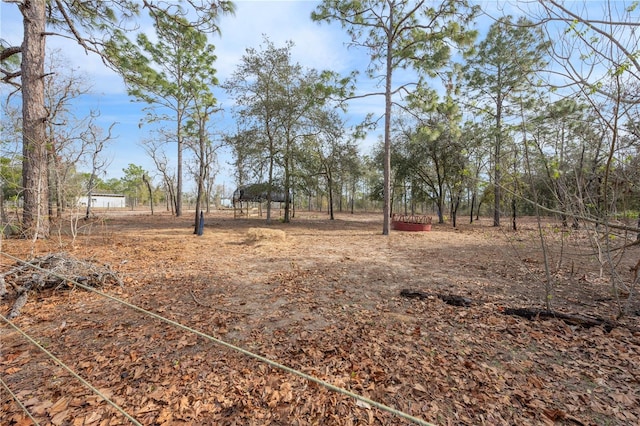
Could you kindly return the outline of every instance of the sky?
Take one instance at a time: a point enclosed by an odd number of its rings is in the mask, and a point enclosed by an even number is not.
[[[346,48],[347,35],[339,26],[315,23],[309,18],[318,1],[236,1],[236,16],[223,16],[220,21],[221,35],[211,39],[218,59],[215,64],[218,80],[223,83],[236,68],[247,47],[259,48],[265,34],[278,48],[284,46],[287,41],[293,41],[295,45],[292,51],[293,60],[308,68],[330,69],[345,75],[355,69],[364,69],[368,61],[365,53]],[[104,154],[111,160],[105,179],[123,177],[122,170],[132,163],[141,166],[152,173],[155,168],[151,160],[139,144],[142,139],[150,137],[149,126],[139,126],[146,104],[134,102],[127,94],[121,77],[104,66],[96,55],[86,53],[74,43],[58,37],[47,37],[48,50],[59,49],[70,65],[85,73],[92,87],[91,94],[76,100],[77,109],[98,109],[101,115],[98,124],[104,129],[115,123],[113,133],[116,137],[107,147]],[[22,32],[21,16],[15,4],[0,2],[0,37],[11,44],[20,44]],[[367,113],[381,114],[383,110],[383,99],[370,98],[351,103],[347,117],[348,121],[354,124],[362,120]],[[230,153],[223,150],[219,155],[218,183],[230,187],[234,186]],[[233,130],[233,124],[229,114],[217,118],[216,130]],[[216,88],[214,92],[222,108],[232,103],[221,88]],[[368,152],[378,136],[372,132],[362,144],[361,149]],[[175,145],[168,147],[167,153],[175,158]]]
[[[319,1],[290,1],[255,0],[249,1],[237,0],[235,16],[222,16],[220,20],[221,36],[212,38],[210,42],[215,45],[218,60],[215,64],[218,80],[223,83],[236,68],[247,47],[259,48],[265,34],[278,47],[284,46],[287,41],[293,41],[295,45],[292,51],[293,61],[307,68],[330,69],[345,76],[354,70],[359,70],[358,91],[370,90],[377,83],[366,79],[364,71],[370,61],[364,50],[347,47],[348,35],[338,24],[316,23],[309,18]],[[103,65],[97,55],[87,54],[74,42],[58,37],[47,37],[48,49],[60,49],[70,66],[86,73],[92,86],[92,93],[77,100],[75,104],[79,111],[92,109],[100,111],[99,125],[105,129],[116,123],[113,130],[115,137],[109,144],[104,154],[110,162],[105,179],[123,177],[122,170],[131,163],[141,166],[153,175],[155,168],[152,161],[140,145],[140,141],[151,136],[149,126],[139,126],[146,104],[134,102],[127,94],[121,77]],[[0,37],[11,44],[20,44],[22,36],[22,26],[21,17],[16,4],[2,1],[0,5]],[[384,109],[384,99],[380,97],[369,97],[350,102],[346,118],[349,124],[354,125],[363,120],[367,113],[372,113],[376,117],[382,116]],[[233,191],[234,183],[230,152],[224,150],[219,152],[219,168],[216,183],[225,185],[228,191]],[[519,11],[513,2],[483,0],[475,2],[495,18],[508,12],[517,15]],[[382,130],[381,124],[377,131],[370,132],[360,144],[361,153],[368,154],[379,138]],[[234,124],[228,112],[218,117],[214,124],[217,132],[234,131]],[[222,109],[229,106],[232,102],[221,88],[216,88],[214,92]],[[167,154],[175,159],[174,145],[167,147]],[[485,17],[485,29],[492,20]],[[152,27],[147,25],[147,29],[152,32]],[[192,180],[185,175],[186,182]]]

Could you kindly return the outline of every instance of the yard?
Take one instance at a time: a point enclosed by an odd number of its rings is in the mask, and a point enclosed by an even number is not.
[[[577,326],[556,319],[530,320],[504,314],[505,308],[544,307],[545,270],[536,221],[527,218],[517,232],[492,227],[489,219],[457,227],[434,224],[432,232],[381,234],[382,215],[339,213],[333,222],[322,212],[298,212],[291,224],[253,219],[234,219],[231,211],[208,214],[203,237],[193,235],[193,215],[177,218],[164,214],[112,212],[80,224],[75,239],[61,225],[59,234],[46,241],[2,240],[2,252],[22,259],[57,252],[110,265],[125,284],[101,289],[116,300],[68,286],[32,294],[14,324],[143,425],[411,425],[410,421],[270,365],[128,306],[125,302],[430,423],[441,425],[634,425],[640,423],[640,303],[631,304],[628,315],[615,322],[617,301],[583,230],[562,230],[557,222],[545,221],[544,229],[554,281],[552,307],[559,312],[596,316],[616,324],[614,328]],[[0,377],[40,424],[67,425],[118,425],[131,423],[7,323],[0,319]],[[33,424],[4,386],[0,388],[0,425]],[[619,260],[624,282],[632,282],[633,268],[640,258],[639,245],[628,248]],[[440,295],[461,296],[472,301],[471,306],[446,305]],[[418,290],[431,295],[422,300],[400,296],[402,289]],[[2,272],[11,268],[15,261],[4,255],[0,260]],[[0,306],[2,316],[11,310],[12,298],[7,296]]]

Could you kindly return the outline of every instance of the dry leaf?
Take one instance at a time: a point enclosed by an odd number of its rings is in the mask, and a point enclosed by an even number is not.
[[[633,406],[635,405],[635,401],[633,398],[629,397],[629,395],[617,392],[618,393],[614,393],[611,395],[613,399],[617,402],[627,406]]]
[[[70,397],[62,397],[51,406],[49,410],[49,415],[51,416],[55,416],[56,414],[61,412],[67,409],[69,405],[69,403],[71,399]]]
[[[283,382],[280,386],[280,393],[282,397],[282,401],[287,403],[292,401],[294,397],[291,384],[288,382]]]
[[[358,221],[358,215],[333,223],[315,218],[311,229],[301,220],[293,226],[274,223],[268,229],[286,229],[287,237],[279,241],[266,239],[251,247],[243,243],[247,226],[226,216],[202,239],[185,238],[186,219],[145,216],[145,225],[123,216],[107,224],[108,236],[93,228],[88,250],[78,238],[77,249],[114,264],[129,277],[123,290],[108,291],[186,325],[217,336],[227,331],[232,342],[312,375],[439,424],[515,425],[520,424],[638,424],[639,412],[635,370],[640,349],[634,334],[622,325],[610,332],[570,327],[557,320],[538,322],[505,317],[494,308],[533,303],[540,290],[531,278],[544,276],[537,248],[529,243],[526,229],[512,235],[531,261],[522,270],[503,254],[504,239],[487,226],[466,225],[455,231],[442,228],[424,236],[396,234],[381,247],[370,226]],[[217,346],[95,296],[78,292],[63,295],[56,293],[32,299],[25,308],[24,324],[56,353],[64,354],[86,377],[145,425],[286,424],[398,424],[404,422],[386,413]],[[76,426],[120,426],[126,422],[99,399],[74,382],[9,331],[2,335],[3,358],[0,364],[20,398],[43,423]],[[587,270],[589,285],[571,283],[589,268],[587,256],[575,263],[575,276],[565,267],[556,267],[558,306],[565,306],[567,294],[576,299],[579,310],[595,310],[605,318],[610,313],[605,303],[591,303],[594,297],[609,295],[610,283]],[[429,291],[464,294],[486,302],[467,308],[451,307],[435,299],[405,300],[394,293],[399,282],[433,287]],[[0,424],[32,424],[12,401],[0,402]],[[590,248],[589,239],[574,229],[564,243],[577,239],[567,256],[582,246]],[[196,292],[211,308],[197,305],[188,290]],[[637,328],[638,317],[628,316],[623,321]],[[59,389],[71,398],[66,408]],[[19,250],[21,242],[17,239],[10,249]]]
[[[64,411],[59,413],[52,417],[51,422],[53,425],[57,426],[61,426],[69,416],[69,411],[71,410],[66,410]]]
[[[182,397],[181,398],[179,404],[179,410],[180,414],[183,414],[185,410],[189,408],[189,401],[188,397],[184,396]]]
[[[413,389],[424,393],[427,393],[427,389],[422,385],[417,383],[413,385]]]
[[[549,409],[547,410],[543,410],[544,415],[550,419],[554,421],[558,421],[566,418],[567,417],[566,413],[560,410],[554,409]]]
[[[37,415],[44,415],[47,411],[53,404],[49,401],[45,401],[37,405],[32,408],[33,413]]]
[[[92,411],[85,419],[85,424],[87,424],[87,425],[98,421],[102,418],[102,414],[96,411]]]
[[[371,409],[371,405],[364,401],[358,400],[356,400],[356,406],[367,409]]]
[[[172,421],[173,417],[171,410],[167,409],[168,408],[163,408],[160,413],[160,414],[156,420],[157,423],[162,424],[166,424]]]

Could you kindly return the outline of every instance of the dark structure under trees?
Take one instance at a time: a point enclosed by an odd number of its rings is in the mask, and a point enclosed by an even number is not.
[[[248,217],[253,208],[257,208],[259,217],[262,217],[262,207],[263,203],[276,202],[282,204],[292,200],[292,196],[286,197],[285,191],[281,188],[271,186],[267,183],[256,183],[238,187],[234,192],[232,201],[234,209],[234,218],[243,217]]]

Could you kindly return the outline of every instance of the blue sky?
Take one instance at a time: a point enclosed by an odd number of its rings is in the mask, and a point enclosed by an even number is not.
[[[345,75],[354,70],[359,70],[358,88],[361,92],[370,90],[375,82],[367,81],[363,71],[369,62],[365,51],[345,47],[348,38],[344,30],[338,25],[319,24],[311,21],[310,15],[317,5],[318,1],[236,1],[236,15],[222,17],[220,23],[222,35],[211,40],[216,47],[218,78],[221,82],[227,79],[237,66],[247,47],[258,48],[265,34],[277,46],[283,46],[288,39],[294,41],[293,60],[308,68],[329,69]],[[61,48],[70,65],[88,74],[93,93],[77,100],[77,110],[94,108],[102,112],[99,123],[105,130],[113,123],[117,123],[113,133],[118,137],[111,142],[105,154],[112,161],[105,178],[119,178],[129,163],[138,164],[153,174],[155,166],[139,144],[142,139],[150,137],[149,126],[139,126],[145,104],[132,102],[119,76],[105,67],[96,55],[87,54],[73,42],[57,37],[49,37],[46,42],[49,49]],[[21,43],[22,23],[16,4],[0,2],[0,37],[12,44]],[[351,102],[346,118],[350,124],[359,123],[368,112],[378,116],[383,114],[384,102],[381,97],[370,97]],[[234,185],[229,152],[222,151],[219,155],[218,182],[231,189]],[[515,3],[485,0],[476,2],[496,17],[508,12],[518,15]],[[233,130],[234,125],[228,112],[215,121],[218,131]],[[361,153],[368,153],[379,137],[380,132],[372,132],[361,144]],[[222,108],[232,104],[219,87],[215,93]],[[167,147],[167,154],[175,159],[175,145]],[[486,27],[492,21],[485,18]]]
[[[294,41],[293,60],[308,68],[329,69],[345,74],[354,69],[362,69],[367,63],[367,57],[361,52],[346,48],[347,37],[344,31],[336,26],[311,22],[310,15],[319,2],[313,1],[236,1],[236,15],[222,17],[220,23],[222,35],[211,40],[216,47],[218,79],[222,82],[233,72],[248,47],[258,48],[265,33],[276,46],[283,46],[288,39]],[[145,104],[132,102],[119,76],[105,67],[95,55],[87,54],[75,44],[58,37],[48,37],[47,49],[61,49],[70,66],[76,67],[87,75],[93,92],[76,100],[78,110],[94,108],[100,111],[99,125],[105,129],[115,122],[114,134],[118,137],[109,144],[106,154],[112,161],[105,178],[119,178],[129,163],[140,165],[151,172],[155,169],[152,162],[139,144],[142,139],[150,137],[149,126],[138,127]],[[16,5],[0,2],[0,37],[12,44],[21,43],[22,26],[21,17]],[[369,98],[352,103],[348,115],[351,122],[356,123],[369,112],[382,113],[383,104],[381,99]],[[233,187],[233,172],[228,164],[231,155],[224,151],[219,154],[219,183]],[[234,129],[228,113],[218,119],[216,126],[221,130]],[[217,89],[216,95],[223,108],[231,103],[222,89]],[[368,150],[378,136],[372,133],[362,145],[363,150]],[[174,158],[175,145],[167,147],[167,153]]]

